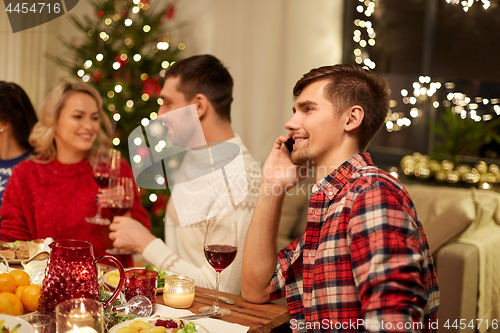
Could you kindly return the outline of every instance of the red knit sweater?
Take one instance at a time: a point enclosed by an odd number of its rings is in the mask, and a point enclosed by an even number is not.
[[[30,160],[22,162],[15,168],[13,172],[3,197],[3,202],[0,212],[1,219],[0,238],[7,241],[37,239],[51,237],[56,240],[65,239],[85,240],[92,243],[96,258],[104,254],[106,249],[113,248],[112,242],[109,238],[109,227],[87,223],[84,217],[90,217],[95,215],[97,209],[96,198],[99,188],[93,177],[93,170],[86,159],[76,164],[63,164],[58,161],[54,160],[48,164],[41,164]],[[137,193],[133,208],[129,211],[134,219],[142,222],[147,228],[151,229],[151,223],[147,211],[142,207],[140,198]],[[121,176],[133,177],[132,169],[123,159],[121,165]],[[125,266],[132,266],[132,259],[130,255],[118,257]],[[112,214],[108,209],[102,208],[102,216],[112,220]]]

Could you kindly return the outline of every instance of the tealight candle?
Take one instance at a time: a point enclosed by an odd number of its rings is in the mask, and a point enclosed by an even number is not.
[[[83,327],[79,327],[75,326],[74,327],[73,329],[66,332],[67,333],[98,333],[94,328],[87,326]]]
[[[61,333],[104,333],[104,321],[103,306],[101,302],[91,299],[79,298],[77,299],[71,299],[57,305],[55,310],[56,314],[56,332]]]
[[[163,292],[163,298],[165,305],[177,308],[187,308],[191,306],[193,302],[195,294],[194,280],[187,277],[181,276],[173,276],[165,279],[165,284]]]

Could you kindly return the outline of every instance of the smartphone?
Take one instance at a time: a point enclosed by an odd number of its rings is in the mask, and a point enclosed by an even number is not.
[[[293,150],[293,146],[295,142],[293,139],[294,138],[289,138],[285,143],[286,146],[290,154],[291,154]]]

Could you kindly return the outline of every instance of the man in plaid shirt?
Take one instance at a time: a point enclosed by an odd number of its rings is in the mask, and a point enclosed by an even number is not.
[[[243,260],[242,296],[249,302],[262,303],[286,296],[292,319],[290,325],[294,332],[436,332],[439,294],[435,270],[425,234],[410,197],[399,181],[374,166],[368,153],[364,152],[372,139],[382,126],[388,111],[389,87],[385,81],[358,66],[337,65],[313,69],[299,80],[294,88],[295,100],[292,117],[285,125],[290,134],[278,137],[264,166],[260,194],[246,239]],[[305,168],[313,168],[316,178],[309,206],[306,232],[277,255],[275,250],[280,213],[286,190],[295,185],[307,175]],[[291,155],[283,144],[290,138],[295,141]]]

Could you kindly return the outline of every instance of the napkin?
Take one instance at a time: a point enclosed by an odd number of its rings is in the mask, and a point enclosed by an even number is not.
[[[207,318],[200,319],[196,319],[195,322],[207,329],[211,333],[245,333],[249,331],[249,327],[223,321],[219,319]],[[195,314],[188,310],[178,309],[159,304],[157,304],[156,307],[155,315],[174,318],[184,316],[192,315]]]

